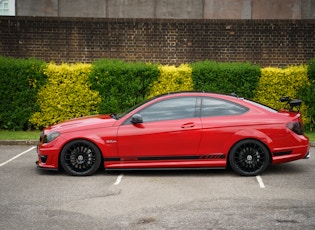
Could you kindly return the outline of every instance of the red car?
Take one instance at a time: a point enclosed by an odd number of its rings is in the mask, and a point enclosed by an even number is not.
[[[303,126],[300,113],[293,111],[292,107],[301,105],[301,101],[285,99],[291,105],[291,109],[278,111],[252,101],[237,97],[219,94],[199,92],[178,92],[157,97],[149,100],[121,115],[96,115],[69,120],[46,128],[42,132],[38,149],[38,168],[58,170],[62,168],[70,175],[84,176],[94,174],[103,163],[105,170],[139,169],[200,168],[226,168],[229,164],[236,173],[246,176],[260,175],[270,164],[277,164],[292,161],[309,157],[309,140],[303,133]]]

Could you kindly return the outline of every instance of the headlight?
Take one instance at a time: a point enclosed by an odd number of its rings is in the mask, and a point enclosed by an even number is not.
[[[54,132],[47,134],[46,136],[45,134],[44,143],[48,143],[52,141],[57,138],[60,134],[59,132]]]

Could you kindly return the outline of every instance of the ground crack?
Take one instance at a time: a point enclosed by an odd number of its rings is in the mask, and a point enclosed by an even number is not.
[[[283,219],[277,219],[276,221],[279,223],[299,223],[297,220],[293,220]]]
[[[156,221],[157,220],[153,217],[149,217],[145,218],[142,218],[138,220],[136,224],[139,225],[141,225],[151,223]]]

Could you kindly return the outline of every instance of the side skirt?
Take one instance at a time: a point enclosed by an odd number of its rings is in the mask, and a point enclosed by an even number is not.
[[[161,169],[159,168],[166,169],[181,169],[204,168],[226,168],[227,164],[226,156],[223,154],[217,154],[213,155],[191,156],[153,156],[148,157],[144,156],[140,157],[133,157],[111,158],[104,158],[104,165],[105,169]]]
[[[201,168],[105,168],[105,171],[160,171],[179,170],[211,170],[218,169],[223,170],[227,168],[225,167],[205,167]]]

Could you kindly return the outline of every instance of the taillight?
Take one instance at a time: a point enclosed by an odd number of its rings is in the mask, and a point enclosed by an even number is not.
[[[299,135],[303,135],[304,131],[304,128],[301,122],[291,122],[286,125],[286,126],[295,133]]]

